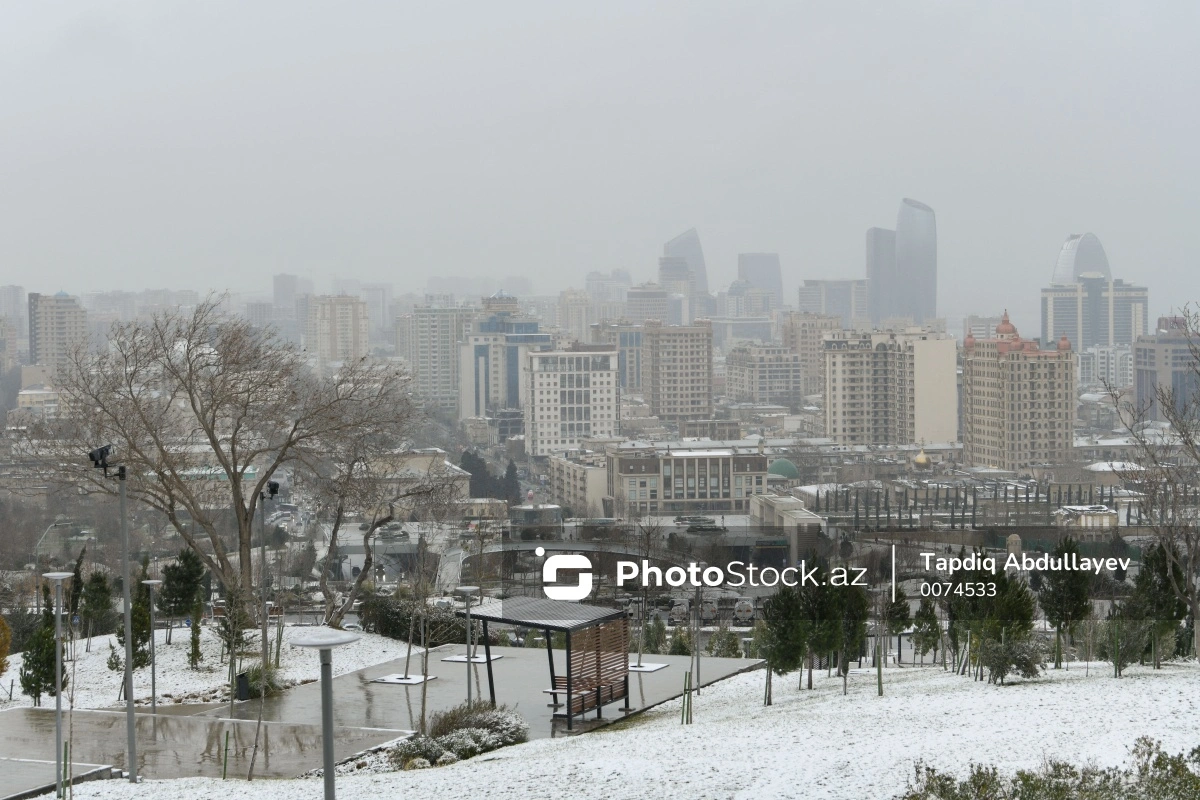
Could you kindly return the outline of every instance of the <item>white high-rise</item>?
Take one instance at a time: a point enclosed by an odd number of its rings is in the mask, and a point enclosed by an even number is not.
[[[577,345],[569,350],[527,352],[523,371],[523,398],[527,454],[535,457],[577,448],[582,439],[614,437],[619,431],[619,390],[617,374],[617,347],[609,345]]]

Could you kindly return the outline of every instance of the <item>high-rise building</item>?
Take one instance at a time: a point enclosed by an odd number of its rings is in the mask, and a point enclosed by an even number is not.
[[[560,292],[558,299],[556,321],[558,329],[578,342],[586,342],[589,336],[591,324],[596,321],[592,316],[592,304],[588,295],[584,292],[572,289]]]
[[[1083,351],[1076,351],[1077,365],[1076,383],[1079,388],[1092,387],[1105,391],[1110,388],[1123,390],[1132,387],[1134,383],[1133,354],[1131,345],[1116,345],[1090,347]]]
[[[1034,465],[1068,463],[1072,454],[1076,402],[1075,360],[1069,340],[1064,336],[1047,349],[1039,349],[1037,342],[1021,338],[1005,312],[992,337],[980,340],[972,336],[965,339],[962,366],[963,454],[966,464],[1018,472]]]
[[[937,242],[935,213],[931,207],[907,197],[901,203],[895,231],[895,277],[894,294],[899,304],[888,316],[911,317],[917,325],[936,319],[937,269]]]
[[[957,440],[957,349],[955,341],[944,334],[915,328],[903,332],[883,331],[831,331],[824,335],[826,435],[842,445],[906,445],[918,442],[952,442]]]
[[[837,316],[806,312],[791,312],[782,320],[781,335],[783,345],[799,355],[802,380],[801,393],[805,396],[823,393],[825,384],[824,333],[842,329],[842,318]]]
[[[428,304],[415,307],[406,326],[397,325],[397,353],[408,360],[415,392],[425,404],[438,409],[454,409],[459,401],[459,345],[464,341],[470,322],[479,311],[474,308],[446,304],[447,297],[426,298]]]
[[[1056,262],[1051,285],[1041,290],[1042,340],[1045,344],[1065,335],[1081,350],[1099,346],[1128,345],[1147,332],[1148,314],[1148,289],[1112,279],[1110,266],[1103,248],[1097,237],[1090,233],[1070,235],[1064,244]]]
[[[895,245],[896,237],[894,229],[871,228],[866,231],[866,271],[869,299],[869,316],[872,324],[879,325],[883,320],[896,315],[896,278]]]
[[[66,368],[70,362],[70,357],[75,348],[88,339],[88,322],[86,312],[77,299],[63,292],[52,295],[45,295],[38,293],[29,293],[27,297],[28,313],[29,360],[32,364],[44,366],[56,370]]]
[[[676,237],[665,244],[663,253],[664,257],[679,257],[685,260],[692,274],[693,285],[695,294],[706,295],[710,292],[705,262],[699,237],[697,231],[693,228]]]
[[[744,344],[731,349],[725,358],[726,394],[732,401],[762,404],[776,404],[796,408],[802,403],[804,383],[800,355],[788,348],[775,345]]]
[[[501,410],[522,408],[523,401],[521,371],[529,352],[553,349],[552,334],[540,331],[538,320],[521,312],[518,300],[503,291],[483,300],[484,310],[469,326],[459,350],[459,418],[487,417]]]
[[[619,431],[619,389],[616,370],[617,354],[613,346],[577,344],[568,350],[527,352],[524,370],[525,392],[524,402],[526,449],[529,456],[538,457],[577,448],[584,438],[613,438]]]
[[[309,304],[305,338],[305,343],[308,350],[315,353],[319,364],[328,365],[338,362],[353,361],[367,356],[369,352],[369,329],[367,304],[358,297],[345,295],[314,296]]]
[[[842,321],[842,326],[846,328],[870,328],[870,315],[868,283],[865,279],[841,279],[839,280],[805,280],[799,290],[798,309],[804,312],[838,316]]]
[[[652,415],[664,420],[675,421],[691,419],[707,419],[712,417],[713,357],[713,334],[711,325],[706,319],[689,326],[666,326],[657,320],[648,320],[643,327],[643,368],[642,387]]]
[[[617,371],[619,387],[626,392],[641,393],[642,365],[642,341],[643,331],[641,325],[624,322],[602,322],[591,325],[591,343],[614,345],[617,349]]]
[[[783,306],[784,300],[781,265],[778,253],[743,253],[738,255],[738,278],[747,282],[755,289],[762,290],[769,292],[775,300],[775,307]]]
[[[1163,317],[1158,319],[1154,334],[1140,337],[1132,346],[1135,402],[1138,409],[1144,409],[1149,421],[1167,421],[1159,399],[1171,399],[1176,410],[1185,414],[1186,404],[1195,402],[1196,394],[1200,389],[1200,368],[1192,340],[1189,336],[1186,319],[1182,317]]]
[[[363,283],[360,288],[358,294],[366,303],[370,330],[373,337],[377,338],[382,336],[383,332],[392,329],[394,322],[391,313],[393,294],[393,285],[389,283]]]
[[[654,283],[644,283],[630,288],[627,294],[627,315],[630,322],[637,324],[643,323],[648,319],[664,320],[668,318],[668,301],[669,293],[664,287]]]

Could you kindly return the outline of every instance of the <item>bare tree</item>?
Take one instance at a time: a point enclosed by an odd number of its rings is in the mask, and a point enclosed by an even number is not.
[[[361,593],[362,587],[373,573],[374,565],[373,543],[381,528],[395,521],[441,519],[452,501],[458,497],[459,489],[455,468],[447,462],[441,450],[417,451],[387,448],[395,442],[395,431],[365,428],[355,436],[346,438],[330,456],[310,465],[306,481],[311,483],[331,526],[326,560],[319,583],[325,604],[325,624],[339,628]],[[330,574],[338,556],[340,534],[349,518],[360,518],[364,563],[349,590],[340,601],[329,583]]]
[[[1174,385],[1157,385],[1153,395],[1139,402],[1117,388],[1107,387],[1123,426],[1134,445],[1134,465],[1123,465],[1116,470],[1126,482],[1137,485],[1142,493],[1138,506],[1139,517],[1154,533],[1172,569],[1167,570],[1171,587],[1176,597],[1185,604],[1194,620],[1200,620],[1200,499],[1195,488],[1200,480],[1200,313],[1186,307],[1179,332],[1185,341],[1190,357],[1186,363],[1186,391],[1177,392]],[[1200,653],[1200,624],[1194,628],[1193,653]]]
[[[398,369],[362,358],[327,374],[313,370],[304,352],[243,320],[222,314],[219,298],[210,296],[193,310],[170,311],[147,320],[114,324],[105,348],[77,347],[59,376],[62,412],[59,417],[28,428],[26,445],[37,464],[53,476],[92,492],[117,493],[116,483],[90,468],[86,454],[98,445],[113,444],[115,458],[126,470],[129,497],[164,514],[169,523],[225,587],[252,591],[251,543],[255,512],[266,484],[284,467],[318,461],[365,430],[407,431],[413,423],[414,411],[407,393],[407,377]]]

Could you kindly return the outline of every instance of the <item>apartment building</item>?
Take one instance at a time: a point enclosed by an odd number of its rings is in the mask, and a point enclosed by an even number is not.
[[[788,348],[772,345],[745,344],[734,347],[725,358],[726,394],[731,401],[765,404],[777,404],[794,408],[801,404],[803,396],[803,374],[800,355]]]
[[[569,510],[572,516],[604,517],[604,499],[608,494],[606,457],[604,453],[586,449],[574,449],[551,455],[548,460],[547,472],[551,496],[554,502]]]
[[[825,384],[825,361],[823,340],[825,333],[842,329],[842,320],[840,316],[805,312],[789,312],[782,321],[781,336],[783,345],[799,355],[802,380],[801,392],[804,396],[823,393]]]
[[[369,354],[369,330],[367,304],[355,295],[315,296],[309,302],[305,341],[309,353],[315,353],[319,364],[327,365],[337,362],[355,361]]]
[[[647,320],[643,327],[643,366],[642,389],[650,406],[650,413],[662,420],[677,421],[692,419],[708,419],[712,417],[713,365],[713,339],[711,326],[707,320],[698,320],[694,326],[667,326],[656,320]]]
[[[952,338],[930,330],[913,328],[905,331],[835,331],[824,335],[826,436],[842,445],[905,445],[917,442],[948,442],[957,440],[957,409],[956,344]]]
[[[32,364],[50,367],[56,370],[67,368],[74,348],[88,339],[88,325],[87,314],[78,299],[63,292],[52,295],[28,293],[29,358]]]
[[[964,340],[962,388],[964,461],[969,465],[1018,471],[1034,465],[1067,463],[1071,460],[1076,402],[1075,361],[1069,340],[1064,336],[1050,349],[1039,349],[1037,342],[1021,338],[1005,313],[992,338],[980,339],[970,336]]]

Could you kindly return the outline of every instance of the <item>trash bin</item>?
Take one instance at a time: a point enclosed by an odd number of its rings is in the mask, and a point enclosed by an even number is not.
[[[243,672],[236,675],[236,700],[241,701],[248,700],[250,696],[250,686],[247,672]]]

